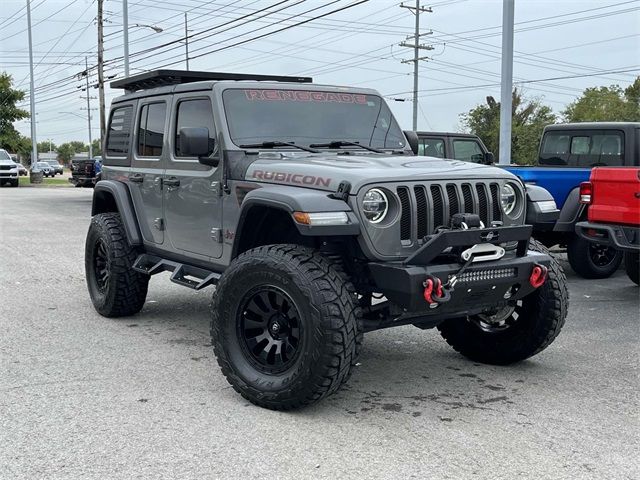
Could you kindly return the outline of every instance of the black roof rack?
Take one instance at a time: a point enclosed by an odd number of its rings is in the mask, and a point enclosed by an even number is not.
[[[139,90],[149,89],[163,86],[205,81],[236,80],[271,81],[282,82],[307,83],[313,82],[311,77],[302,77],[248,74],[236,73],[170,70],[155,70],[111,82],[110,87],[116,89],[124,89],[131,92]]]

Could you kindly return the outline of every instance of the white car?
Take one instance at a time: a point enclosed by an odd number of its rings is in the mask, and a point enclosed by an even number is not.
[[[17,187],[19,183],[19,178],[18,180],[19,172],[18,167],[15,162],[11,159],[10,155],[4,150],[0,148],[0,186],[4,185],[5,183],[9,183],[12,187]]]

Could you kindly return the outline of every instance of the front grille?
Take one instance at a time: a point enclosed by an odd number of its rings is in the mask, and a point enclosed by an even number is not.
[[[467,283],[479,281],[499,279],[512,278],[516,276],[515,268],[499,268],[493,269],[474,270],[463,273],[457,278],[459,283]]]
[[[502,215],[499,197],[499,183],[485,182],[466,182],[464,183],[448,183],[420,184],[412,186],[399,186],[396,191],[400,200],[401,212],[401,238],[404,244],[410,244],[436,232],[439,227],[445,227],[449,225],[451,216],[457,213],[471,213],[478,214],[484,225],[490,225],[492,221],[501,220]]]
[[[0,165],[0,170],[11,170],[13,167],[9,165]]]

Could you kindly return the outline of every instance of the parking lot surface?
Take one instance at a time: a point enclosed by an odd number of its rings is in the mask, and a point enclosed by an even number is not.
[[[214,288],[196,292],[170,283],[166,274],[152,278],[145,308],[133,318],[103,319],[92,309],[84,282],[84,240],[90,219],[91,189],[2,188],[0,198],[0,478],[453,478],[548,478],[639,479],[638,453],[640,449],[639,360],[640,330],[638,290],[621,270],[608,281],[588,281],[576,277],[564,262],[569,280],[570,308],[566,326],[554,344],[533,359],[511,367],[486,366],[468,361],[450,349],[435,330],[423,331],[410,326],[367,334],[359,365],[345,389],[311,408],[291,413],[272,412],[252,406],[232,390],[219,371],[210,345],[207,308]]]

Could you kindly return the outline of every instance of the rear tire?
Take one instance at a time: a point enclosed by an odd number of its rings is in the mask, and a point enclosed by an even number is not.
[[[133,264],[140,253],[139,249],[129,244],[119,213],[105,213],[96,215],[92,218],[86,240],[85,255],[85,265],[86,279],[91,300],[97,312],[106,317],[120,317],[133,315],[141,310],[145,301],[148,287],[149,277],[132,269]]]
[[[211,306],[211,337],[216,357],[223,373],[234,389],[250,402],[262,407],[275,410],[291,410],[309,405],[336,391],[347,380],[355,362],[362,336],[360,324],[360,310],[354,288],[335,262],[310,248],[294,245],[270,245],[247,251],[234,260],[226,271],[217,287]]]
[[[627,275],[636,285],[640,285],[640,253],[636,252],[624,252],[624,264]]]
[[[621,252],[613,248],[590,242],[583,238],[578,236],[574,236],[569,243],[567,247],[567,253],[569,262],[573,270],[579,275],[584,278],[591,279],[600,279],[607,278],[614,274],[620,266],[623,256]]]
[[[437,327],[443,337],[455,350],[472,360],[488,364],[505,365],[518,362],[537,354],[549,346],[561,331],[566,318],[568,306],[568,293],[565,275],[561,266],[554,257],[551,261],[546,282],[534,292],[521,300],[521,304],[512,311],[497,312],[496,317],[484,315],[447,320]],[[538,242],[532,240],[529,249],[548,254],[548,250]],[[493,322],[498,317],[503,323]]]

